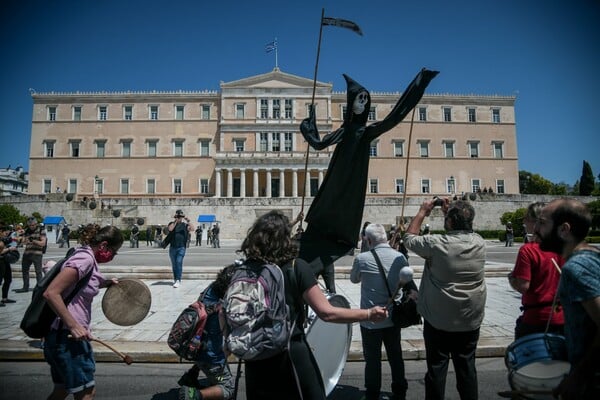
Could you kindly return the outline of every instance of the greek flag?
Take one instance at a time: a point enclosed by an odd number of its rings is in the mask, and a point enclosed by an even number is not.
[[[269,53],[273,51],[277,50],[277,41],[273,41],[271,42],[266,44],[265,49],[266,53]]]
[[[358,34],[362,36],[363,35],[362,31],[359,26],[355,23],[351,21],[343,19],[326,17],[323,17],[322,21],[322,25],[327,26],[334,26],[347,28],[352,30]]]

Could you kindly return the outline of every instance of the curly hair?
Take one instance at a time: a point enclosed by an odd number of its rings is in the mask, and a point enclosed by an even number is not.
[[[211,288],[216,296],[221,299],[223,298],[231,280],[234,271],[237,266],[235,263],[227,266],[220,270],[216,277],[215,281],[211,284]]]
[[[273,210],[258,218],[249,230],[247,235],[238,251],[244,254],[247,259],[273,263],[281,266],[297,256],[298,250],[291,238],[291,229],[289,225],[289,220],[281,211]]]
[[[119,229],[113,226],[109,226],[101,227],[96,224],[88,224],[82,228],[79,239],[79,242],[83,245],[95,246],[100,244],[101,242],[106,241],[108,246],[113,249],[117,249],[121,247],[124,241],[124,237]]]

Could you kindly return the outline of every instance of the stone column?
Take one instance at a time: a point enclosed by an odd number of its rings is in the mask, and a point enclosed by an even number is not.
[[[310,189],[310,170],[307,169],[306,171],[305,178],[305,197],[309,197],[311,196]]]
[[[215,197],[217,198],[221,197],[221,170],[219,169],[215,169]]]
[[[246,175],[246,170],[243,168],[241,168],[240,171],[240,197],[242,198],[246,197],[246,178],[245,173]]]
[[[280,197],[285,197],[285,176],[283,168],[282,170],[281,168],[279,173],[280,189]]]
[[[233,197],[233,172],[231,168],[227,170],[227,197],[229,198]]]
[[[272,196],[271,184],[272,184],[271,180],[272,180],[271,170],[269,169],[267,169],[266,174],[266,196],[267,198],[271,198]]]
[[[257,169],[253,169],[253,197],[255,198],[259,197],[259,178],[258,171]]]
[[[297,169],[293,169],[292,172],[292,197],[298,197],[298,171]]]
[[[324,175],[324,171],[323,169],[319,169],[318,172],[318,185],[320,189],[321,183],[322,185]]]

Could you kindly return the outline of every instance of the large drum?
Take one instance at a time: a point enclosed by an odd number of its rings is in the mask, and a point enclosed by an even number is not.
[[[556,387],[569,372],[571,366],[567,360],[565,337],[559,335],[546,333],[539,333],[525,336],[515,341],[507,348],[505,356],[505,363],[509,371],[508,377],[510,386],[513,390],[523,392],[522,397],[530,399],[552,399],[551,391]],[[545,391],[549,394],[526,394],[531,391]]]
[[[319,319],[313,310],[309,308],[308,315],[308,326],[306,330],[306,338],[319,367],[325,387],[326,395],[329,395],[334,389],[342,374],[346,361],[352,338],[352,324],[329,323]],[[328,294],[327,296],[329,303],[336,307],[350,308],[350,304],[346,298],[337,294]]]
[[[107,319],[114,324],[122,326],[129,326],[134,325],[142,321],[147,315],[151,306],[151,294],[150,290],[144,282],[138,279],[128,278],[123,279],[119,279],[119,283],[108,287],[102,299],[102,309]]]

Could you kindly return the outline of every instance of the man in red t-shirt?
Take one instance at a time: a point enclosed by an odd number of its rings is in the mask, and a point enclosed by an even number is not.
[[[523,314],[516,320],[515,339],[529,334],[546,332],[563,334],[564,318],[562,308],[557,302],[553,307],[560,278],[560,269],[565,261],[556,253],[541,250],[538,243],[532,240],[520,248],[513,271],[509,275],[509,282],[513,289],[522,294],[522,306]],[[545,204],[537,202],[530,205],[524,218],[524,222],[527,232],[533,232],[535,222]]]

